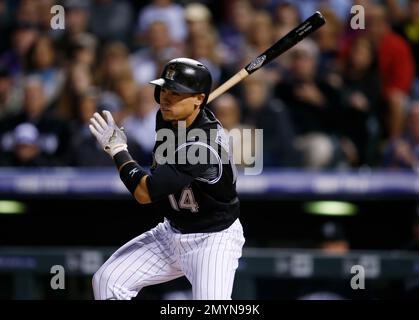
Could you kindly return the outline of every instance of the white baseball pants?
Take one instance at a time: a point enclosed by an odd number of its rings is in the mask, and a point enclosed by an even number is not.
[[[234,277],[242,252],[242,248],[245,241],[242,226],[238,218],[229,228],[219,232],[183,234],[171,227],[169,221],[166,219],[154,228],[131,240],[116,251],[101,267],[95,274],[93,278],[94,296],[96,300],[105,299],[111,299],[126,300],[136,296],[143,287],[169,281],[185,275],[192,285],[193,299],[204,300],[226,300],[231,299]]]

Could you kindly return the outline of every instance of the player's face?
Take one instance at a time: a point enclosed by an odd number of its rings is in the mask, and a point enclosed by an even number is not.
[[[205,95],[204,94],[200,94],[180,93],[169,90],[162,88],[160,92],[160,109],[162,113],[163,119],[166,121],[179,121],[186,120],[190,117],[196,112],[203,100]]]

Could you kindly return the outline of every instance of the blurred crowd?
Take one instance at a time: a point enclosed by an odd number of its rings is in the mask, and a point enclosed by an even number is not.
[[[153,97],[154,87],[147,82],[158,77],[165,63],[173,58],[184,56],[199,60],[211,70],[214,89],[317,10],[321,11],[328,22],[315,33],[223,95],[209,105],[227,130],[251,128],[264,129],[263,157],[264,167],[341,168],[362,167],[419,168],[419,0],[279,0],[183,1],[161,0],[146,1],[122,0],[0,0],[0,166],[112,166],[112,162],[95,141],[88,130],[88,121],[94,112],[106,109],[111,111],[119,124],[125,128],[129,141],[129,149],[142,164],[150,164],[155,135],[155,117],[158,107]],[[51,6],[61,4],[65,9],[65,30],[51,29]],[[354,16],[350,8],[361,4],[365,10],[365,29],[352,29],[350,23]]]

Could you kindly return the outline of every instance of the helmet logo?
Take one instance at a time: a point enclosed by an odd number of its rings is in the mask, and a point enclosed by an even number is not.
[[[168,68],[166,72],[165,78],[170,80],[174,80],[175,71],[176,71],[175,65],[172,65],[168,66]]]

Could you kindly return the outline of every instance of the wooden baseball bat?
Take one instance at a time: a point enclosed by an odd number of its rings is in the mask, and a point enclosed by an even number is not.
[[[259,69],[292,47],[325,24],[325,19],[319,11],[317,11],[303,22],[280,39],[273,45],[253,60],[245,67],[216,89],[209,95],[208,102],[209,103],[218,97],[251,74]]]

